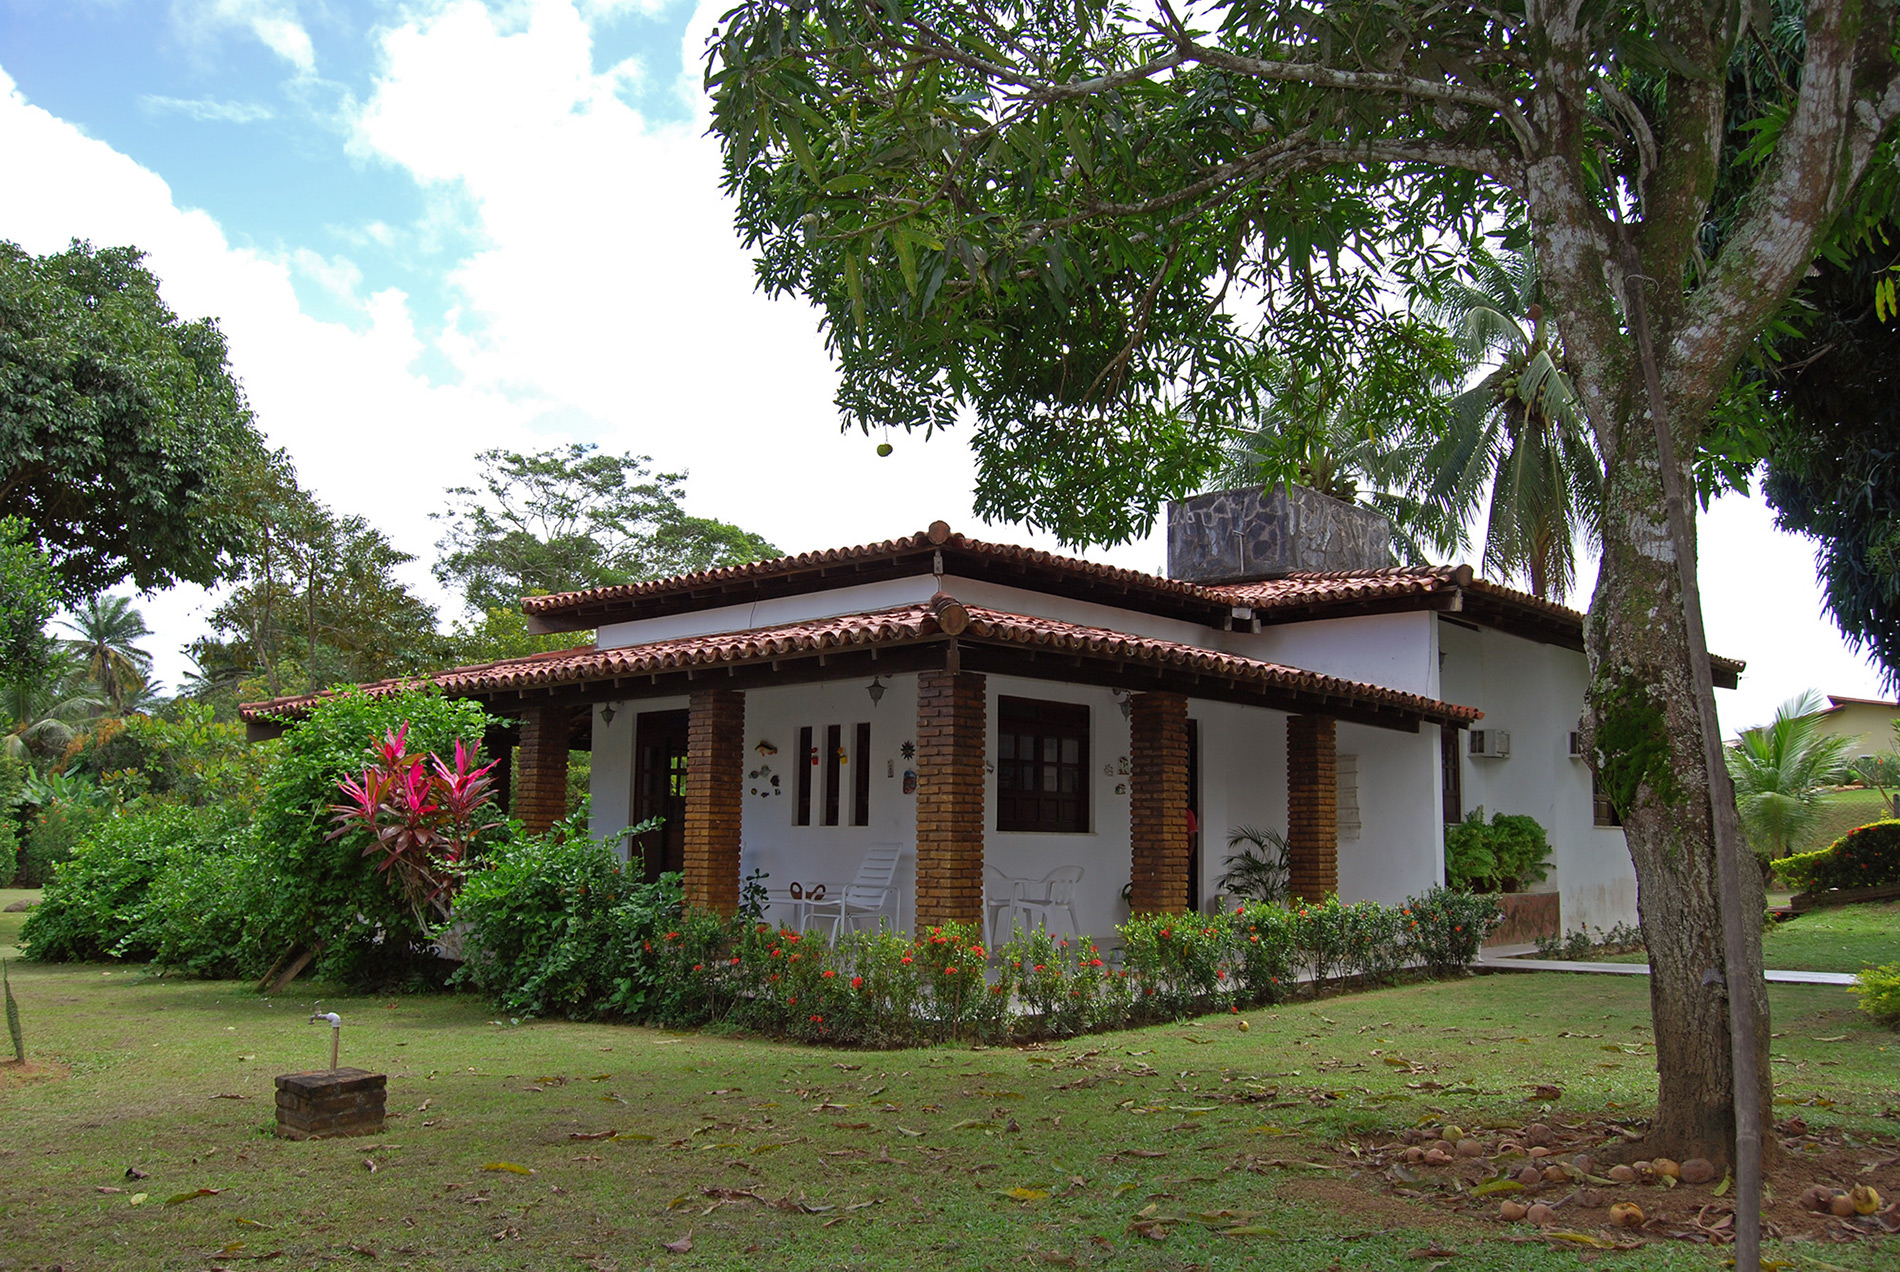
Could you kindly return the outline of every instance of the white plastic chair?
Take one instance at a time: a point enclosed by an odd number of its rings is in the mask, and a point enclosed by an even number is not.
[[[838,939],[847,920],[859,931],[857,919],[864,915],[882,915],[894,895],[894,881],[904,846],[894,843],[871,845],[852,880],[833,897],[807,905],[807,917],[810,923],[829,916],[833,922],[832,939]]]
[[[998,921],[1006,916],[1009,921],[1009,933],[1013,934],[1017,918],[1017,899],[1024,881],[1005,875],[995,866],[985,865],[985,884],[984,921],[986,945],[993,949],[997,943]]]
[[[1079,924],[1075,904],[1077,886],[1084,873],[1083,867],[1071,865],[1056,868],[1038,882],[1021,884],[1014,898],[1014,912],[1020,915],[1025,927],[1042,926],[1056,935],[1055,920],[1058,912],[1066,913],[1068,925],[1064,935],[1079,936]]]

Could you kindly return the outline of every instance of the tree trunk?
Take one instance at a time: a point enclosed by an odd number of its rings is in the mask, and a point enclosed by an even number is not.
[[[1651,431],[1633,403],[1620,430],[1624,452],[1611,466],[1605,493],[1604,553],[1585,635],[1592,669],[1587,727],[1603,781],[1618,809],[1638,878],[1640,920],[1652,967],[1650,984],[1659,1086],[1656,1117],[1643,1144],[1644,1155],[1707,1159],[1730,1166],[1735,1138],[1732,1059],[1725,984],[1754,995],[1763,1125],[1767,1125],[1772,1089],[1768,1051],[1769,1027],[1760,942],[1764,900],[1759,872],[1743,871],[1742,911],[1749,930],[1747,967],[1725,969],[1721,897],[1706,769],[1678,575]],[[1764,1159],[1772,1160],[1775,1138],[1763,1136]]]

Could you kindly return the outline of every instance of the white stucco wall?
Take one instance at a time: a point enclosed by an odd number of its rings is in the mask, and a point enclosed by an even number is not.
[[[1424,892],[1444,877],[1438,728],[1427,724],[1413,734],[1342,722],[1337,729],[1337,752],[1358,755],[1358,798],[1362,827],[1360,840],[1339,843],[1339,892],[1344,901],[1368,899],[1391,904]]]
[[[1267,626],[1259,634],[1228,633],[1225,648],[1234,653],[1397,690],[1438,697],[1433,635],[1434,615],[1428,612],[1360,616]]]
[[[1591,770],[1585,760],[1568,758],[1568,733],[1578,728],[1588,681],[1587,661],[1582,653],[1489,630],[1475,630],[1442,621],[1439,636],[1443,652],[1442,687],[1445,698],[1478,706],[1487,713],[1479,727],[1503,729],[1512,735],[1509,759],[1475,759],[1461,746],[1465,811],[1482,806],[1487,817],[1499,812],[1531,815],[1548,829],[1555,866],[1548,880],[1534,889],[1561,893],[1562,926],[1603,928],[1636,921],[1636,880],[1621,829],[1594,826]]]

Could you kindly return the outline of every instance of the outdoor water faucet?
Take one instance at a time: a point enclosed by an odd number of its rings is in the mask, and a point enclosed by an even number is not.
[[[339,1056],[341,1019],[336,1012],[317,1012],[310,1017],[310,1022],[327,1021],[332,1027],[332,1042],[330,1070],[334,1072],[338,1068]]]

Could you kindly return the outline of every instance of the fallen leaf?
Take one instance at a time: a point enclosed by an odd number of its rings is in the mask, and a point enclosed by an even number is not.
[[[523,1175],[532,1175],[536,1172],[532,1169],[519,1164],[507,1161],[496,1161],[483,1164],[481,1170],[491,1172],[505,1172]]]
[[[1168,1150],[1138,1149],[1119,1149],[1113,1155],[1118,1156],[1148,1159],[1164,1158],[1168,1156]]]
[[[1047,1199],[1051,1195],[1049,1191],[1045,1189],[1018,1187],[1003,1190],[1003,1195],[1021,1201],[1034,1201]]]
[[[371,1173],[375,1173],[378,1169],[378,1165],[372,1158],[363,1158],[363,1166]]]
[[[142,1205],[148,1198],[148,1194],[141,1192],[132,1195],[129,1200],[129,1204],[135,1206]]]
[[[221,1193],[224,1189],[200,1188],[192,1191],[175,1195],[167,1199],[164,1204],[168,1206],[178,1204],[206,1196],[212,1196]]]
[[[125,1172],[124,1177],[128,1179],[136,1180],[148,1178],[150,1174],[135,1166],[127,1168]]]
[[[214,1100],[245,1100],[251,1098],[250,1095],[234,1093],[218,1093],[207,1098]]]
[[[568,1135],[569,1141],[585,1141],[613,1139],[618,1138],[618,1133],[612,1129],[598,1132],[575,1132]]]

